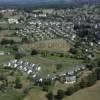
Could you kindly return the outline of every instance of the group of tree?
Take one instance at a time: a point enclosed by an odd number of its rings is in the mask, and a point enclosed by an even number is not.
[[[51,80],[47,79],[46,79],[42,82],[41,86],[42,84],[43,91],[44,91],[48,92],[49,90],[49,88],[52,84]]]
[[[4,91],[5,89],[8,85],[8,81],[5,75],[4,74],[0,74],[0,91]]]
[[[35,55],[40,54],[42,57],[53,56],[63,57],[67,55],[65,53],[55,52],[56,51],[52,52],[54,51],[50,52],[52,51],[42,50],[33,49],[32,48],[31,55]]]
[[[3,18],[3,15],[0,11],[0,19]]]
[[[0,43],[1,45],[5,45],[10,44],[11,45],[17,43],[15,41],[11,39],[7,39],[3,38]]]
[[[22,38],[21,42],[24,43],[30,43],[32,41],[30,40],[29,39],[29,38],[25,36],[23,37]]]
[[[19,52],[19,51],[15,53],[15,59],[20,59],[24,57],[25,55],[26,57],[26,54],[22,52]]]
[[[66,93],[62,90],[60,89],[58,90],[56,95],[53,94],[53,92],[49,92],[46,96],[48,99],[49,100],[62,100],[64,98],[65,94]]]
[[[89,60],[87,63],[87,67],[90,69],[97,68],[99,67],[100,69],[100,57],[97,57],[97,58],[93,60]]]

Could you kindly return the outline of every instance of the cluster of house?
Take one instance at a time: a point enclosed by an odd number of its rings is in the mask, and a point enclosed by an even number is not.
[[[77,80],[76,76],[78,72],[80,72],[86,69],[86,66],[83,64],[79,65],[77,65],[72,68],[65,70],[61,72],[56,73],[56,75],[54,76],[49,76],[48,78],[52,80],[60,80],[62,77],[64,79],[64,83],[67,84],[72,84],[76,82]]]
[[[8,23],[11,24],[17,24],[21,22],[16,17],[13,17],[14,14],[21,14],[21,19],[25,19],[23,21],[24,27],[18,31],[17,30],[18,35],[30,37],[35,41],[42,40],[50,39],[55,38],[59,36],[65,38],[65,39],[74,41],[75,40],[77,36],[77,31],[73,29],[75,25],[80,25],[80,26],[85,24],[86,25],[90,25],[90,27],[96,31],[98,31],[100,27],[99,17],[100,17],[98,8],[92,7],[88,8],[90,7],[85,8],[83,7],[84,8],[68,9],[57,9],[59,10],[51,9],[44,9],[34,10],[31,12],[24,12],[26,11],[20,12],[22,11],[16,12],[18,11],[14,9],[10,9],[0,10],[0,12],[5,14],[6,13],[11,13],[12,15],[13,16],[8,18]],[[100,44],[100,41],[97,41],[98,44]],[[93,45],[92,43],[91,45]]]
[[[63,21],[57,20],[55,18],[55,22],[54,19],[52,22],[52,19],[46,19],[48,20],[40,19],[39,20],[35,19],[34,21],[34,19],[30,21],[27,21],[26,26],[22,29],[18,31],[20,32],[16,32],[22,36],[24,36],[31,37],[34,41],[37,40],[37,41],[42,40],[52,39],[58,37],[62,37],[67,38],[73,40],[76,38],[76,35],[74,30],[73,29],[74,26],[72,22],[68,22],[61,20]]]
[[[12,60],[8,62],[3,64],[4,67],[13,68],[17,68],[17,69],[27,73],[27,75],[31,76],[35,82],[42,82],[46,79],[48,79],[52,81],[61,80],[59,79],[64,78],[64,83],[67,84],[72,84],[76,82],[76,77],[77,73],[81,71],[86,69],[86,66],[84,65],[77,65],[70,69],[64,70],[63,72],[59,72],[55,74],[51,75],[48,74],[47,76],[43,76],[39,73],[41,73],[41,67],[39,65],[35,64],[25,61],[21,60],[15,60],[17,59],[13,60]]]
[[[8,62],[3,64],[4,67],[17,68],[17,69],[27,73],[27,74],[32,76],[34,79],[37,73],[38,75],[38,73],[41,69],[41,67],[39,65],[28,62],[29,61],[18,60],[14,59],[16,60],[12,60]]]
[[[70,40],[74,41],[76,39],[77,35],[78,34],[76,34],[78,30],[77,31],[73,28],[75,28],[75,25],[81,26],[82,25],[90,25],[88,26],[93,28],[91,29],[98,30],[100,27],[100,23],[98,22],[99,18],[100,17],[98,13],[94,11],[95,12],[91,11],[94,9],[84,9],[86,10],[79,8],[75,9],[62,9],[58,10],[50,9],[50,13],[49,13],[47,8],[47,12],[46,9],[38,10],[33,10],[33,12],[29,13],[27,13],[27,16],[30,16],[26,18],[25,22],[25,26],[21,29],[18,31],[17,32],[19,35],[24,36],[31,37],[34,41],[50,39],[58,37],[58,36],[64,38],[68,40]],[[99,40],[98,43],[99,45]],[[92,43],[91,45],[93,45]]]

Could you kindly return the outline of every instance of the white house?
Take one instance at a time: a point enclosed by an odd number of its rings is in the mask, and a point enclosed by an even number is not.
[[[26,73],[29,74],[33,71],[31,70],[30,70]]]
[[[76,76],[66,76],[66,79],[65,84],[74,84],[76,81]]]
[[[6,55],[5,54],[5,52],[1,51],[0,52],[0,56]]]
[[[9,24],[18,24],[19,23],[17,19],[11,18],[9,18],[8,21]]]

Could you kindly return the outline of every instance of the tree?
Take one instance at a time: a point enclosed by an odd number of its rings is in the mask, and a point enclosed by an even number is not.
[[[84,88],[87,87],[87,85],[88,81],[86,77],[80,81],[79,85],[82,90]]]
[[[52,92],[50,92],[45,96],[49,99],[47,100],[53,100],[54,98],[54,96]]]
[[[74,92],[78,91],[80,88],[80,87],[78,83],[77,83],[75,84],[74,85]]]
[[[48,85],[43,85],[43,91],[44,91],[48,92]]]
[[[5,84],[3,83],[1,84],[0,85],[0,90],[3,91],[5,90]]]
[[[77,54],[77,49],[76,48],[72,48],[68,51],[73,54]]]
[[[75,91],[74,86],[70,86],[72,87],[68,87],[65,93],[65,94],[69,96],[73,94]]]
[[[95,71],[97,79],[98,80],[100,80],[100,68],[96,68]]]
[[[59,57],[64,57],[64,53],[59,53]]]
[[[25,54],[20,52],[16,52],[18,53],[15,53],[15,59],[19,59],[25,56]]]
[[[19,89],[23,87],[22,86],[21,81],[19,77],[16,77],[15,84],[15,88]]]
[[[100,67],[100,57],[99,57],[96,59],[97,63],[97,67]]]
[[[18,47],[19,46],[15,45],[11,48],[15,51],[18,51]]]
[[[22,42],[27,43],[31,42],[30,41],[26,36],[22,38]]]
[[[59,70],[64,66],[61,64],[57,64],[56,67],[57,70]]]
[[[15,44],[15,41],[14,40],[10,40],[3,38],[1,41],[1,45],[12,44],[10,45]]]
[[[63,90],[59,90],[58,89],[57,94],[56,96],[57,100],[59,100],[63,99],[65,94]]]
[[[3,14],[1,12],[0,14],[0,18],[3,18]]]
[[[38,53],[39,52],[35,49],[33,49],[31,53],[31,55],[37,55]]]

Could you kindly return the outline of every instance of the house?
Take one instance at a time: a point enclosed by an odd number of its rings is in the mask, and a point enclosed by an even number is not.
[[[31,77],[35,78],[36,76],[36,74],[35,74]]]
[[[72,76],[74,75],[70,76],[66,76],[65,79],[66,79],[65,84],[74,84],[76,81],[76,76]]]
[[[9,18],[8,21],[9,24],[18,24],[19,23],[17,19],[11,18]]]
[[[72,70],[68,70],[66,73],[66,75],[74,75],[75,73],[73,69]]]
[[[28,74],[32,73],[32,70],[28,70],[27,73]]]
[[[12,60],[7,63],[6,63],[2,65],[6,67],[17,68],[19,70],[20,70],[27,73],[27,75],[30,75],[31,74],[33,78],[35,78],[40,70],[41,70],[41,67],[38,65],[31,63],[27,61],[18,60],[14,59],[16,60]]]
[[[41,67],[37,67],[37,70],[40,71],[41,69]]]
[[[6,55],[5,54],[5,52],[1,51],[0,52],[0,56]]]

